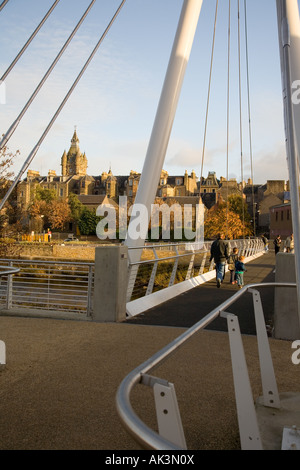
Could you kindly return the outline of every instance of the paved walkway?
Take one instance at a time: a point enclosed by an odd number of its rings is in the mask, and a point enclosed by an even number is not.
[[[217,289],[215,280],[212,280],[180,295],[175,298],[149,310],[142,314],[127,320],[128,323],[142,324],[147,325],[158,325],[182,327],[190,327],[209,313],[216,307],[236,293],[238,289],[236,285],[230,285],[230,273],[226,273],[224,281],[221,288]],[[270,252],[261,256],[248,263],[246,267],[247,271],[244,275],[244,284],[275,282],[275,257],[274,250]],[[244,334],[256,334],[252,304],[252,298],[251,294],[246,294],[243,298],[236,302],[230,309],[231,312],[239,316],[241,332]],[[273,314],[274,292],[272,288],[260,289],[263,304],[266,322],[271,324]],[[220,331],[227,331],[226,321],[223,319],[217,319],[207,328]]]
[[[220,290],[211,282],[160,307],[164,319],[159,319],[159,308],[137,319],[118,324],[104,324],[80,321],[8,317],[0,316],[0,339],[5,342],[7,350],[7,364],[0,371],[0,450],[75,450],[132,451],[140,448],[124,430],[116,411],[115,399],[118,386],[127,374],[181,334],[188,327],[234,291],[233,287],[225,283]],[[240,448],[228,337],[227,333],[211,329],[199,332],[155,370],[154,374],[175,384],[176,391],[188,448],[195,450],[227,450]],[[299,368],[291,363],[291,342],[269,339],[280,391],[299,391]],[[250,332],[243,339],[254,397],[261,396],[261,388],[256,339]],[[137,386],[132,395],[133,406],[146,423],[155,429],[156,424],[151,390],[144,386]],[[274,271],[274,252],[252,262],[248,267],[245,282],[269,280]],[[253,328],[247,322],[246,328]]]

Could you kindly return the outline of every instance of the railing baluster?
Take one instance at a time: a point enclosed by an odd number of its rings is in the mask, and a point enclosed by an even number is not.
[[[262,384],[263,390],[264,406],[276,408],[280,408],[280,402],[278,390],[275,375],[266,328],[260,294],[256,289],[249,289],[249,292],[252,293],[256,326],[259,355],[259,359],[260,363]]]

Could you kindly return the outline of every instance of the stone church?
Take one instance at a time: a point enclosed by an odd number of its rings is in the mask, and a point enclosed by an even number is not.
[[[35,190],[38,185],[45,188],[54,190],[58,198],[62,200],[66,200],[71,192],[78,195],[79,200],[86,206],[90,208],[97,208],[103,201],[105,197],[116,201],[119,196],[127,196],[129,200],[134,199],[138,188],[141,174],[131,170],[130,175],[120,176],[114,176],[111,169],[97,176],[91,176],[87,174],[88,161],[85,153],[80,152],[79,139],[75,128],[71,141],[71,144],[68,152],[64,151],[61,158],[61,176],[58,176],[54,170],[49,170],[47,176],[41,176],[38,171],[28,170],[26,178],[18,184],[17,191],[17,204],[25,212],[34,199],[35,195]],[[158,181],[157,197],[166,199],[171,198],[179,199],[185,197],[191,197],[199,200],[197,182],[197,178],[193,170],[189,176],[186,170],[184,175],[176,176],[169,176],[165,170],[162,171],[159,183]]]
[[[62,200],[66,200],[70,193],[75,193],[83,203],[88,202],[92,196],[96,205],[100,205],[105,196],[113,198],[117,197],[118,193],[117,186],[117,178],[113,176],[110,169],[108,173],[104,172],[99,176],[88,176],[87,171],[88,161],[85,153],[80,152],[79,139],[75,129],[68,152],[64,151],[61,160],[61,176],[58,176],[54,170],[49,170],[47,176],[41,176],[38,171],[28,170],[26,178],[18,184],[17,193],[17,201],[18,205],[22,210],[26,211],[28,207],[33,201],[37,185],[45,188],[54,190],[58,198]]]

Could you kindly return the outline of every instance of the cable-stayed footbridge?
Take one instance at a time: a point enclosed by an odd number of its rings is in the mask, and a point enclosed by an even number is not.
[[[122,382],[117,393],[117,409],[122,422],[137,442],[144,448],[171,450],[187,449],[187,443],[174,386],[167,378],[155,376],[149,373],[168,357],[216,319],[223,318],[227,324],[241,449],[266,449],[272,444],[277,448],[294,448],[299,446],[299,396],[297,392],[282,396],[278,387],[262,305],[260,290],[272,287],[267,282],[247,284],[242,290],[228,298],[166,346],[128,374]],[[132,236],[132,227],[135,223],[136,208],[145,206],[148,215],[156,193],[156,185],[162,169],[182,84],[203,2],[199,0],[184,0],[183,5],[149,144],[125,244],[117,247],[101,248],[96,252],[95,265],[102,266],[95,276],[93,313],[98,312],[93,319],[97,322],[108,323],[124,321],[126,317],[132,315],[132,302],[137,302],[128,298],[128,285],[132,288],[130,298],[134,289],[145,243],[149,219],[145,219],[138,238]],[[279,257],[274,268],[279,276],[273,288],[284,293],[275,296],[274,305],[280,305],[283,312],[284,299],[293,297],[285,291],[298,291],[300,274],[299,187],[299,134],[300,124],[297,105],[292,89],[297,85],[298,75],[300,27],[298,5],[296,0],[277,0],[279,49],[281,62],[287,149],[295,246],[294,256]],[[255,407],[249,376],[246,357],[239,325],[239,318],[231,310],[233,303],[249,293],[253,303],[263,395]],[[130,395],[134,386],[142,384],[153,388],[158,430],[154,430],[138,417],[131,404]],[[76,86],[89,63],[125,2],[123,1],[67,94],[39,140],[29,155],[12,185],[0,204],[2,208],[24,172],[29,166],[53,123]],[[198,287],[202,276],[212,276],[213,268],[204,272],[205,263],[195,264],[197,253],[193,247],[184,282],[185,291]],[[152,247],[154,255],[153,265],[145,296],[146,300],[160,297],[156,305],[166,301],[166,297],[162,297],[153,291],[157,271],[160,260],[155,247]],[[176,260],[171,273],[170,283],[165,290],[173,296],[182,293],[174,281],[180,257],[187,256],[175,248],[176,254],[168,257]],[[275,438],[266,444],[264,431],[275,423],[281,432],[281,439]],[[3,137],[0,147],[4,147],[21,119],[24,109]],[[9,271],[7,285],[7,306],[11,307],[12,279],[13,271]],[[290,312],[299,327],[299,294]],[[257,257],[260,247],[247,245],[243,238],[240,250],[257,249],[247,254]],[[294,267],[294,282],[280,279],[280,274],[290,272],[287,267]],[[283,409],[288,425],[274,419]],[[201,248],[202,259],[209,250]],[[241,161],[243,156],[241,126]],[[138,315],[143,312],[140,308],[134,313]],[[7,2],[2,2],[3,11]],[[199,272],[195,276],[195,266]],[[134,325],[126,325],[128,329]],[[20,272],[16,269],[15,276]]]

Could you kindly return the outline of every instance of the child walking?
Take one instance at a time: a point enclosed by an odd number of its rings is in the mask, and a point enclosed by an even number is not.
[[[235,263],[235,267],[236,277],[238,288],[242,288],[244,284],[243,276],[245,271],[246,271],[244,262],[245,258],[244,256],[239,256],[238,260]]]
[[[235,263],[238,259],[238,249],[236,246],[234,249],[233,247],[233,251],[230,255],[228,259],[228,268],[230,272],[230,282],[231,284],[235,284],[237,281],[236,282],[235,271]]]

